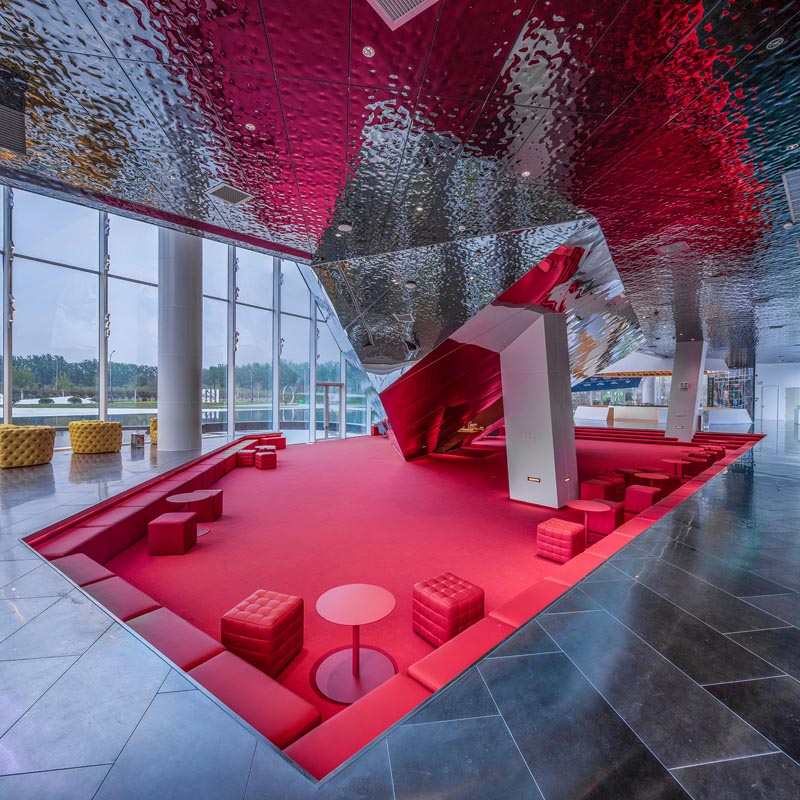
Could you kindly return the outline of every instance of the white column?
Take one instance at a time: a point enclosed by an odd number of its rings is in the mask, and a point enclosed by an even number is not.
[[[556,508],[579,495],[571,396],[571,384],[565,314],[545,313],[500,352],[510,495],[515,500]]]
[[[655,387],[656,377],[642,377],[642,403],[645,405],[655,405],[656,392]]]
[[[201,445],[202,394],[202,241],[201,237],[167,229],[159,228],[159,283],[158,372],[158,450],[163,451],[182,451],[199,449]]]
[[[673,365],[669,404],[666,428],[666,436],[676,438],[681,441],[690,441],[694,435],[701,393],[701,383],[703,376],[706,345],[705,341],[676,342]]]

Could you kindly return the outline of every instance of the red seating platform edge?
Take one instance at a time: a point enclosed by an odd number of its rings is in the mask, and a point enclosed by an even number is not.
[[[402,674],[398,674],[302,737],[285,749],[285,753],[317,779],[321,779],[430,696],[431,692],[414,680]]]
[[[315,707],[258,669],[231,652],[222,652],[190,670],[188,674],[279,748],[284,748],[317,726],[320,721],[320,713]]]

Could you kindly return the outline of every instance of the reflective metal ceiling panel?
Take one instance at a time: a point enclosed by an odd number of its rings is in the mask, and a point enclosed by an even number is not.
[[[234,238],[320,264],[446,244],[556,223],[582,207],[599,220],[652,352],[671,354],[675,338],[707,337],[712,355],[800,360],[800,329],[795,297],[800,275],[798,234],[782,226],[789,218],[779,175],[798,166],[800,136],[796,116],[800,92],[800,18],[796,4],[705,0],[548,0],[443,0],[392,32],[365,0],[8,0],[0,6],[0,62],[28,79],[28,155],[0,154],[0,178],[59,194],[73,192],[84,200]],[[233,208],[204,195],[222,180],[256,196],[250,203]],[[335,237],[341,223],[354,226],[351,234]]]

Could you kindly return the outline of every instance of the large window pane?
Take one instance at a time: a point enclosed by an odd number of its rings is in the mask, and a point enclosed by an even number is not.
[[[14,263],[14,291],[16,307],[13,346],[14,421],[20,424],[48,424],[64,427],[72,419],[97,417],[98,353],[98,275],[17,258]]]
[[[235,392],[236,430],[241,431],[255,430],[263,431],[272,430],[272,312],[240,305],[236,307],[236,327],[239,334],[235,373],[236,381]]]
[[[268,308],[272,308],[273,292],[273,257],[241,248],[237,248],[238,269],[236,273],[236,285],[238,289],[238,300],[243,303]]]
[[[282,314],[280,326],[281,337],[280,360],[280,428],[285,434],[289,442],[308,442],[310,430],[309,349],[310,321]]]
[[[109,230],[108,249],[110,260],[110,274],[128,277],[152,283],[158,283],[158,226],[118,216],[109,216]]]
[[[327,323],[319,321],[317,325],[317,340],[316,391],[315,414],[317,438],[329,438],[340,435],[340,409],[343,387],[323,386],[319,384],[342,383],[341,370],[341,352]]]
[[[85,207],[14,189],[13,237],[17,254],[97,270],[99,261],[99,212]]]
[[[111,335],[108,342],[108,388],[109,420],[121,422],[124,426],[148,427],[150,417],[157,413],[158,315],[158,296],[156,287],[118,279],[109,278],[108,299],[111,327]]]
[[[228,299],[228,246],[215,241],[203,239],[203,294],[224,299]]]
[[[367,395],[370,387],[370,380],[363,371],[355,367],[348,361],[346,365],[346,436],[353,436],[366,435],[368,431],[369,420]]]
[[[316,382],[341,382],[341,357],[340,350],[327,324],[320,322],[318,324]]]
[[[298,267],[294,262],[286,261],[281,261],[282,280],[281,287],[281,311],[308,317],[310,313],[310,299],[308,287]]]
[[[203,407],[202,416],[204,433],[216,433],[225,432],[227,428],[227,412],[226,408],[227,396],[227,313],[228,305],[225,301],[203,298],[203,368],[202,375]]]

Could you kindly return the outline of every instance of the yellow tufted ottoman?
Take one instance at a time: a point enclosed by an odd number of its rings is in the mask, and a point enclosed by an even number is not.
[[[55,439],[55,429],[49,426],[28,426],[8,425],[2,424],[0,428],[0,468],[31,466],[49,463],[52,459]]]
[[[157,417],[152,417],[149,424],[150,426],[150,438],[151,444],[157,444],[158,438],[158,422]]]
[[[99,453],[120,452],[122,443],[122,424],[117,422],[106,422],[98,420],[89,420],[85,421],[73,421],[68,424],[71,447],[74,453]]]

